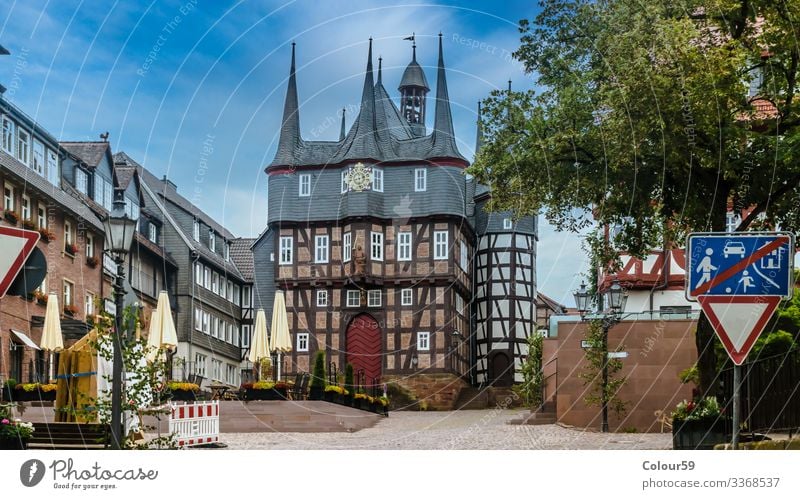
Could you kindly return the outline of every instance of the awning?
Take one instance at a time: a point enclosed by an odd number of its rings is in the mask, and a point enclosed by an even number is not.
[[[32,348],[36,350],[40,350],[39,346],[36,345],[28,336],[21,332],[13,329],[11,329],[12,335],[16,337],[18,341],[28,347]]]

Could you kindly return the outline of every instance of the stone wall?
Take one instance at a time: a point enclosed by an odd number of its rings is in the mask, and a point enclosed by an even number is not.
[[[415,374],[407,376],[393,375],[384,375],[381,380],[386,383],[396,383],[414,395],[420,402],[425,401],[429,409],[436,410],[453,410],[461,390],[469,385],[463,379],[451,374]]]

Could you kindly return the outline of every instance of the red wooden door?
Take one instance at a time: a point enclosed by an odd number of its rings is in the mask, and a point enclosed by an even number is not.
[[[356,376],[359,369],[364,369],[366,377],[366,384],[372,384],[372,377],[379,381],[382,370],[382,336],[377,321],[371,316],[367,314],[361,314],[354,319],[347,328],[346,341],[347,362],[352,363]]]

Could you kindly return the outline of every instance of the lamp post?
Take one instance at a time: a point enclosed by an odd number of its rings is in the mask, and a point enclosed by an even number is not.
[[[451,358],[451,368],[456,374],[458,370],[457,359],[458,348],[465,337],[457,330],[453,330],[451,334],[451,350],[450,354]]]
[[[122,384],[123,362],[122,352],[123,326],[124,268],[125,256],[130,250],[137,224],[137,220],[127,214],[125,208],[124,191],[116,189],[112,210],[104,221],[106,251],[110,252],[116,267],[116,275],[113,286],[113,290],[115,306],[115,329],[113,339],[112,401],[112,419],[111,426],[112,448],[117,450],[121,449],[124,436],[124,431],[122,419]]]
[[[605,433],[609,432],[608,417],[608,396],[607,392],[608,378],[608,334],[610,329],[621,320],[621,313],[624,309],[627,298],[627,294],[616,278],[604,293],[597,296],[599,318],[601,322],[602,332],[601,350],[603,355],[602,368],[601,401],[601,432]],[[575,301],[582,320],[584,320],[589,311],[590,302],[592,297],[586,287],[585,283],[582,283],[580,288],[574,292]],[[608,296],[609,311],[601,311],[604,296]]]

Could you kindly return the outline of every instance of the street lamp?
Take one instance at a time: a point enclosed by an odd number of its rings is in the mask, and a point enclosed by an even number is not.
[[[601,402],[601,432],[607,433],[609,429],[608,420],[608,396],[607,392],[608,378],[608,334],[610,329],[621,320],[621,314],[624,310],[627,299],[627,293],[616,277],[606,291],[597,297],[598,308],[602,307],[604,296],[608,298],[609,312],[600,311],[598,315],[602,328],[602,339],[601,348],[603,356],[602,369]],[[588,312],[591,295],[583,281],[580,288],[574,292],[576,306],[581,316],[581,320],[585,320]]]
[[[137,220],[127,214],[125,208],[124,191],[116,189],[112,210],[104,221],[106,251],[110,252],[116,267],[116,275],[113,288],[115,307],[115,331],[113,339],[112,403],[112,420],[111,424],[112,448],[117,450],[121,449],[124,433],[124,429],[122,425],[122,375],[123,369],[122,346],[123,324],[124,270],[125,256],[130,250],[137,224]]]
[[[454,372],[458,372],[458,368],[456,355],[458,352],[458,348],[465,337],[457,330],[453,330],[451,334],[451,350],[450,354],[451,358],[451,368]]]

